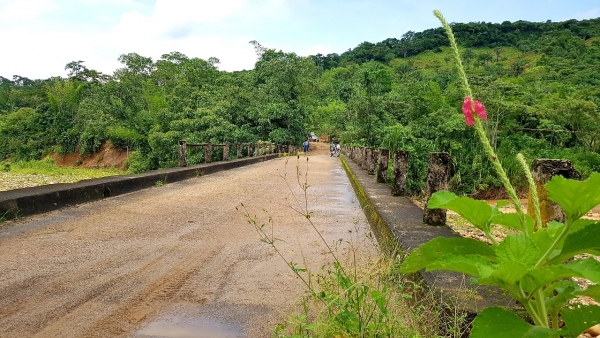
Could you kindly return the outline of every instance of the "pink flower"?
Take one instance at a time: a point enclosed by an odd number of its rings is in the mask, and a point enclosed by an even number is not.
[[[471,97],[466,97],[463,102],[462,109],[466,122],[467,126],[472,126],[474,123],[473,108],[474,106],[474,111],[477,116],[482,119],[487,119],[487,116],[484,105],[479,101],[475,100],[474,105]]]

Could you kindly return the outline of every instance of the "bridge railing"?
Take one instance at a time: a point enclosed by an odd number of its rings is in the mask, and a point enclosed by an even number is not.
[[[390,154],[389,149],[378,149],[363,147],[345,147],[341,150],[370,175],[375,175],[378,183],[388,183],[388,166]],[[442,190],[449,190],[453,171],[450,154],[443,152],[431,152],[429,156],[426,184],[425,199],[428,203],[430,197],[436,192]],[[561,175],[567,178],[581,179],[581,175],[569,160],[557,159],[535,159],[532,165],[532,174],[538,191],[546,191],[544,186],[554,175]],[[409,151],[398,150],[393,153],[393,167],[391,181],[391,195],[396,196],[407,195],[406,182],[407,178]],[[541,212],[543,225],[552,220],[564,221],[564,215],[558,206],[547,198],[546,194],[537,193],[541,196],[540,204],[546,206]],[[446,225],[446,209],[432,209],[424,208],[423,223],[431,225]],[[533,215],[533,203],[529,195],[528,212]]]
[[[213,158],[213,151],[214,147],[222,147],[222,161],[230,161],[232,148],[236,151],[235,157],[238,159],[244,158],[244,148],[246,151],[246,157],[258,156],[276,153],[293,153],[297,152],[298,148],[294,146],[288,145],[276,144],[271,142],[239,143],[231,143],[227,142],[218,144],[209,142],[203,143],[188,143],[184,140],[180,140],[178,143],[179,147],[178,154],[178,163],[180,167],[187,167],[187,147],[204,147],[204,163],[211,163]]]

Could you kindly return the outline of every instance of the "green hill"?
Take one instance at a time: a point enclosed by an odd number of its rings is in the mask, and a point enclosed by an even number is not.
[[[87,68],[82,60],[67,63],[68,77],[33,80],[16,75],[12,79],[0,78],[0,158],[13,160],[36,160],[48,152],[88,154],[108,141],[114,146],[134,150],[130,160],[131,167],[137,171],[177,165],[177,140],[184,139],[193,142],[252,142],[263,140],[299,145],[311,132],[338,137],[343,143],[411,150],[409,187],[416,195],[422,190],[427,156],[430,151],[449,151],[452,155],[456,174],[452,182],[454,191],[470,193],[500,186],[474,138],[473,130],[466,126],[460,108],[463,96],[444,30],[437,28],[419,32],[408,32],[399,39],[393,38],[376,43],[365,42],[341,55],[334,54],[305,57],[265,48],[253,40],[258,59],[253,70],[240,72],[218,71],[218,59],[202,60],[176,52],[165,54],[157,60],[131,53],[119,56],[122,67],[109,76]],[[473,87],[475,98],[486,105],[489,118],[485,123],[489,136],[516,184],[521,186],[524,182],[513,156],[522,151],[529,160],[539,157],[570,158],[586,176],[591,171],[600,171],[600,108],[600,19],[540,23],[522,22],[453,24],[469,80]],[[190,153],[190,163],[202,162],[204,154]]]

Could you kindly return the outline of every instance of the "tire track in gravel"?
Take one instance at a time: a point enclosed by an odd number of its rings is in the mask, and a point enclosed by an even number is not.
[[[253,337],[268,336],[268,326],[279,317],[278,310],[287,311],[305,291],[283,261],[259,241],[258,237],[243,215],[234,209],[243,201],[252,213],[262,214],[262,208],[267,208],[276,225],[274,235],[281,239],[280,249],[291,260],[298,262],[305,258],[312,266],[319,267],[327,260],[312,231],[306,227],[306,219],[290,210],[290,191],[281,176],[289,175],[294,186],[297,165],[302,176],[308,163],[294,158],[295,164],[287,165],[280,159],[145,190],[46,214],[4,223],[0,229],[0,337],[138,337],[135,332],[149,322],[170,311],[179,304],[187,304],[208,316],[224,314]],[[339,162],[326,156],[315,156],[311,158],[310,182],[318,193],[307,197],[316,208],[312,217],[329,241],[345,241],[356,235],[355,228],[360,227],[367,233],[368,227],[345,176],[340,176]],[[302,196],[297,186],[294,192]]]

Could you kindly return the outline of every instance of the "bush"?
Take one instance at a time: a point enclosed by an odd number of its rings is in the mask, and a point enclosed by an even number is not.
[[[134,151],[129,154],[128,158],[124,164],[124,169],[133,174],[141,173],[150,170],[154,169],[154,167],[151,158],[147,155],[143,154],[139,151]]]
[[[157,160],[159,167],[172,167],[177,165],[178,161],[178,142],[182,136],[180,132],[174,131],[170,131],[165,133],[161,132],[154,132],[149,135],[148,142],[151,148],[152,156]]]
[[[116,147],[124,149],[127,148],[138,148],[142,146],[146,143],[147,137],[133,130],[119,126],[115,127],[110,127],[107,131],[108,137],[112,144]]]

